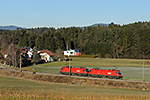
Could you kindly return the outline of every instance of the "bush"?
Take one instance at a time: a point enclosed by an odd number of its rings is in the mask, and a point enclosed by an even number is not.
[[[2,60],[0,60],[0,63],[4,64],[4,61]]]
[[[101,58],[101,54],[99,53],[97,54],[98,58]]]
[[[39,64],[41,64],[46,63],[44,62],[46,61],[41,59],[39,62]]]
[[[63,61],[70,61],[68,60],[72,61],[72,59],[70,58],[66,58],[68,59],[63,59]]]
[[[54,58],[54,61],[58,61],[59,58]]]
[[[105,54],[105,58],[111,58],[113,57],[109,54]]]
[[[140,59],[150,59],[150,56],[149,55],[147,56],[140,54],[142,55],[140,55],[135,58]]]

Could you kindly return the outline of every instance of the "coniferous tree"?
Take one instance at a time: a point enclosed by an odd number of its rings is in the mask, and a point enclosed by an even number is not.
[[[35,64],[39,63],[40,56],[39,55],[35,47],[33,49],[33,53],[32,62]]]

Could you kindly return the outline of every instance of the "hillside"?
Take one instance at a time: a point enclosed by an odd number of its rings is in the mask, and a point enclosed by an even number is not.
[[[125,25],[120,25],[116,24],[112,23],[108,25],[108,27],[99,26],[99,27],[89,27],[82,29],[79,27],[74,27],[66,28],[64,27],[56,29],[52,27],[48,28],[35,28],[13,31],[2,32],[0,35],[1,40],[0,43],[2,44],[1,47],[4,51],[6,49],[3,47],[7,47],[8,44],[13,43],[22,47],[27,46],[32,48],[35,46],[38,50],[47,49],[53,52],[54,52],[59,48],[63,50],[70,49],[79,49],[82,54],[96,55],[95,54],[99,55],[99,57],[104,58],[124,58],[145,59],[149,59],[150,57],[150,33],[150,23],[148,22],[137,22]],[[93,26],[95,26],[98,24],[93,24]]]
[[[98,26],[96,27],[101,26],[107,27],[108,25],[109,24],[99,23],[98,24],[94,24],[87,26],[81,27],[81,29],[85,29],[83,28],[91,26],[93,27],[94,26]]]
[[[0,29],[3,30],[18,30],[16,29],[20,28],[22,27],[13,26],[15,25],[12,25],[8,26],[0,26]]]

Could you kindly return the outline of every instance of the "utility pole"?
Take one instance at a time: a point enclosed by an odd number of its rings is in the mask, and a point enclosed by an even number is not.
[[[143,84],[145,82],[144,77],[144,61],[143,64]]]
[[[69,76],[71,76],[71,72],[70,71],[71,71],[70,64],[70,59],[68,54],[69,63]]]
[[[20,73],[21,71],[21,57],[22,53],[20,53]]]

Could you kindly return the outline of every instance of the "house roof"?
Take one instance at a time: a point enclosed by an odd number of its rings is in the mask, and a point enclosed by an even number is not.
[[[27,53],[27,51],[31,48],[27,47],[20,47],[21,52],[23,53]]]
[[[51,56],[55,56],[56,55],[51,52],[52,51],[47,50],[43,50],[38,53],[46,53]]]
[[[8,54],[8,51],[6,50],[5,49],[4,54]]]

